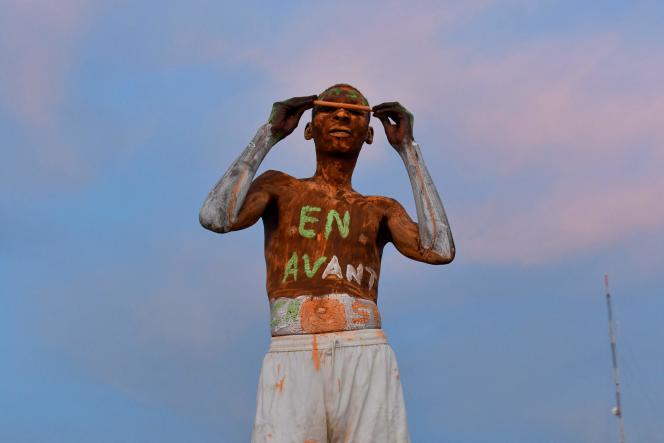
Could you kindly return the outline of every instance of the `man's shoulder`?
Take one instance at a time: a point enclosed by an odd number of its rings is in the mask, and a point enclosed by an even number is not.
[[[281,171],[273,170],[267,170],[254,180],[254,185],[256,190],[261,190],[270,194],[280,199],[290,198],[296,195],[305,193],[311,190],[311,184],[309,180],[297,178]]]
[[[264,172],[254,180],[255,184],[260,186],[263,188],[268,188],[285,186],[292,185],[299,180],[284,172],[275,170],[268,170]]]
[[[360,196],[368,203],[383,207],[391,207],[396,205],[401,206],[399,202],[392,198],[384,196],[378,196],[370,195],[366,196],[362,195]]]
[[[281,171],[275,170],[267,170],[261,174],[256,180],[259,180],[269,182],[284,182],[291,181],[296,179],[288,174]]]
[[[359,198],[366,206],[386,212],[393,211],[391,210],[402,208],[402,205],[396,200],[392,198],[384,196],[367,195],[357,194]]]

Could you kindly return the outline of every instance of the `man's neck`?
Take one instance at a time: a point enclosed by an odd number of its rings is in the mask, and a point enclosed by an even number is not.
[[[357,157],[349,156],[335,156],[316,151],[316,171],[313,178],[316,180],[332,186],[332,187],[344,190],[352,190],[352,175],[357,161]]]

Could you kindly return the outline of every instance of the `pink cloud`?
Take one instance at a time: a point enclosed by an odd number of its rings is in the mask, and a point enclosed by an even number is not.
[[[376,13],[376,20],[351,35],[367,53],[359,59],[350,42],[335,34],[315,41],[292,54],[278,54],[260,61],[290,92],[316,90],[326,84],[345,79],[356,84],[375,102],[392,99],[391,90],[418,115],[435,115],[425,119],[429,125],[442,121],[454,127],[463,145],[446,147],[446,154],[482,170],[485,175],[476,186],[503,182],[513,174],[529,175],[535,180],[549,177],[534,205],[528,194],[528,184],[495,200],[466,200],[455,220],[465,257],[471,260],[535,264],[606,246],[640,232],[661,231],[664,224],[664,210],[658,207],[657,197],[664,194],[664,182],[659,178],[664,167],[664,127],[660,121],[664,111],[664,93],[651,73],[664,71],[664,57],[631,49],[617,31],[610,34],[542,40],[526,44],[498,56],[478,56],[466,47],[447,43],[440,35],[445,28],[470,19],[487,4],[482,4],[445,16],[445,6],[417,11],[397,7]],[[433,171],[449,169],[449,160],[433,149],[425,154]],[[438,139],[437,127],[420,128],[428,139]],[[648,159],[638,172],[630,166],[636,158]],[[386,23],[400,23],[386,35]]]
[[[555,152],[562,161],[561,153],[574,155],[573,161],[597,162],[597,156],[634,150],[634,142],[649,149],[664,141],[664,135],[658,117],[664,109],[664,94],[658,90],[654,81],[647,81],[648,71],[664,69],[664,58],[652,58],[646,62],[642,54],[632,55],[627,47],[614,36],[575,42],[573,49],[566,48],[573,42],[559,41],[534,45],[511,57],[480,62],[463,77],[483,94],[483,106],[462,105],[464,129],[476,145],[495,149],[497,140],[505,164],[513,163],[517,166],[532,157],[540,157],[544,151]],[[654,149],[657,155],[662,150]]]
[[[551,177],[535,203],[526,198],[520,207],[504,210],[489,202],[473,202],[463,220],[472,226],[464,235],[471,257],[480,260],[527,263],[540,263],[622,242],[636,234],[661,236],[664,225],[664,210],[659,203],[664,192],[664,184],[660,172],[664,167],[664,128],[659,121],[664,113],[664,92],[648,74],[664,70],[664,57],[646,57],[641,53],[634,53],[616,37],[591,39],[568,49],[569,42],[549,42],[545,45],[534,45],[513,57],[481,63],[470,77],[484,95],[484,106],[466,106],[459,121],[473,149],[469,154],[478,159],[488,157],[495,162],[491,172],[498,183],[514,174],[540,174]],[[489,226],[482,226],[474,220],[493,220]],[[518,189],[514,199],[525,196]]]
[[[451,216],[466,259],[493,262],[540,263],[610,245],[635,233],[655,231],[662,235],[662,212],[656,206],[655,198],[664,191],[660,171],[664,169],[664,127],[660,121],[664,111],[664,91],[656,74],[664,71],[664,57],[645,46],[636,48],[619,29],[554,36],[538,35],[530,42],[524,41],[492,51],[449,40],[450,31],[477,24],[472,20],[495,5],[491,1],[456,3],[430,3],[417,8],[391,3],[380,8],[365,4],[356,7],[355,16],[363,18],[356,23],[349,22],[342,7],[322,6],[297,12],[269,48],[224,46],[226,60],[252,64],[270,75],[278,86],[272,93],[284,97],[313,93],[332,83],[347,81],[359,87],[373,103],[398,99],[415,113],[417,138],[438,143],[445,149],[424,149],[432,173],[443,176],[450,167],[466,169],[472,186],[497,189],[488,197],[466,198]],[[386,150],[370,150],[366,156],[381,162],[388,154]],[[524,179],[522,187],[507,184],[515,174]],[[536,201],[532,195],[528,180],[538,183]],[[442,132],[441,126],[452,132],[457,145],[446,142],[451,136]],[[446,192],[455,190],[448,182]]]
[[[618,182],[609,187],[604,184],[590,186],[562,185],[536,201],[531,207],[519,209],[513,213],[502,210],[494,204],[474,208],[475,214],[466,214],[460,225],[464,227],[461,243],[466,247],[465,255],[481,261],[529,264],[558,260],[570,254],[591,250],[614,243],[624,243],[625,239],[640,233],[655,235],[664,225],[664,207],[661,202],[664,191],[664,179],[650,177],[632,183]]]

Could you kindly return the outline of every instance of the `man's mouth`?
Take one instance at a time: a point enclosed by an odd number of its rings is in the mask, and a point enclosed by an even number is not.
[[[333,136],[342,138],[351,136],[351,132],[349,129],[343,128],[335,127],[331,129],[330,129],[329,133]]]

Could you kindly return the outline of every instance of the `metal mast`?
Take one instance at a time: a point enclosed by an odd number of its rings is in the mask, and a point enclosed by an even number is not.
[[[608,316],[608,320],[609,334],[612,358],[612,366],[613,380],[615,387],[616,406],[612,410],[612,414],[618,418],[619,424],[619,431],[620,443],[625,443],[624,424],[621,403],[621,389],[619,377],[619,373],[617,359],[616,342],[615,325],[613,315],[612,303],[609,288],[608,275],[604,275],[604,279]]]

